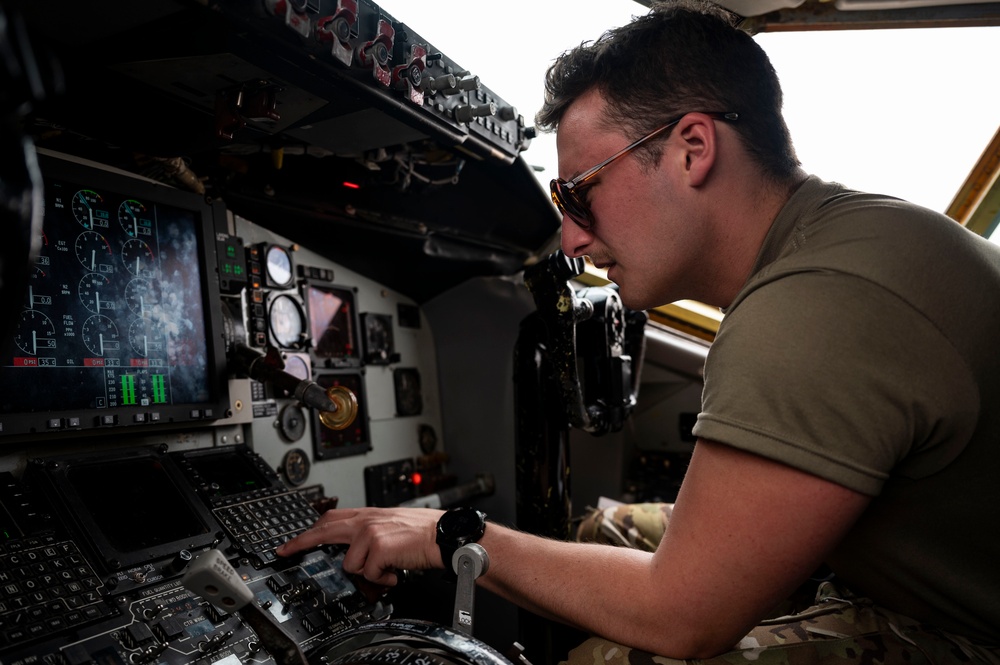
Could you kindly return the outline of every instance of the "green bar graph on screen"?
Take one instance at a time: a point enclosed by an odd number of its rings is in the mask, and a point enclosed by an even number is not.
[[[153,403],[159,404],[166,403],[165,375],[161,374],[155,374],[150,378],[152,379],[153,397]]]
[[[122,404],[127,406],[136,405],[135,376],[130,374],[121,375],[121,386]]]

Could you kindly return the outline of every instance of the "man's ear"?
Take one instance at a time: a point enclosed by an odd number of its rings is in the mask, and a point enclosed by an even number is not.
[[[689,113],[678,124],[677,130],[685,156],[685,171],[689,184],[694,187],[699,187],[706,181],[715,163],[717,147],[717,137],[715,129],[715,123],[710,116],[700,113]]]

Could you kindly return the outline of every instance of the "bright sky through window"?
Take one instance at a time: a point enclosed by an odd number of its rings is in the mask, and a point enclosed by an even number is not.
[[[825,179],[838,181],[850,187],[894,195],[944,212],[1000,123],[1000,87],[993,84],[990,73],[1000,35],[1000,27],[944,29],[762,33],[755,38],[769,54],[785,90],[785,116],[805,169]],[[543,73],[559,53],[647,11],[645,7],[629,0],[586,4],[575,0],[540,0],[527,6],[530,11],[464,0],[436,0],[432,15],[410,0],[381,0],[382,7],[480,79],[503,99],[515,105],[529,124],[541,103]],[[546,188],[557,169],[554,135],[541,135],[524,154],[526,161],[539,169],[539,185]]]

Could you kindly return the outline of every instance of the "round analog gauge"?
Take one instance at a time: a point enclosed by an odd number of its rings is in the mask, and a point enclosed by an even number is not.
[[[121,256],[122,260],[127,270],[133,275],[139,277],[147,277],[152,275],[155,267],[155,261],[153,253],[148,244],[141,240],[135,239],[130,239],[122,245]]]
[[[128,335],[129,343],[134,352],[143,358],[156,357],[161,357],[165,351],[162,334],[162,329],[159,324],[144,318],[137,318],[130,324]]]
[[[277,426],[280,434],[286,441],[293,442],[300,440],[304,436],[306,429],[306,416],[302,408],[295,404],[288,404],[280,411]]]
[[[266,252],[266,268],[268,279],[272,285],[280,287],[286,287],[291,285],[293,276],[291,258],[289,252],[285,248],[275,245],[271,245]]]
[[[132,238],[136,238],[142,235],[150,235],[151,220],[149,219],[147,207],[141,202],[133,199],[129,199],[121,203],[118,210],[118,220],[123,230]]]
[[[102,315],[95,315],[88,318],[82,326],[82,340],[87,347],[95,356],[101,357],[117,352],[120,348],[119,332],[116,325],[109,317]]]
[[[92,231],[85,231],[78,236],[75,242],[76,255],[81,264],[91,272],[109,272],[113,253],[106,239],[99,233]],[[107,266],[105,270],[100,269]]]
[[[150,281],[142,278],[134,278],[126,285],[124,298],[126,303],[131,311],[139,317],[148,316],[157,302],[157,296]]]
[[[307,380],[311,377],[308,363],[302,356],[296,355],[289,355],[284,358],[285,364],[285,372],[301,380]]]
[[[271,301],[269,313],[269,326],[275,342],[283,348],[298,348],[302,343],[305,337],[305,320],[302,308],[298,302],[288,295],[279,295]]]
[[[36,310],[25,310],[21,312],[15,339],[17,346],[25,353],[32,356],[36,356],[41,352],[54,350],[56,345],[55,332],[55,327],[50,319],[44,314]]]
[[[281,464],[281,469],[289,485],[295,487],[301,485],[307,480],[310,470],[310,461],[305,451],[301,449],[295,448],[287,452],[284,457]]]
[[[82,303],[87,310],[95,314],[99,314],[104,310],[114,309],[114,298],[111,292],[111,283],[108,277],[100,273],[87,273],[80,281],[78,286],[79,296]]]
[[[106,218],[102,217],[103,213],[100,208],[103,204],[103,199],[100,194],[92,190],[85,189],[77,192],[72,199],[71,208],[75,218],[84,228],[90,230],[95,227],[95,220],[100,227],[103,220],[106,226]]]

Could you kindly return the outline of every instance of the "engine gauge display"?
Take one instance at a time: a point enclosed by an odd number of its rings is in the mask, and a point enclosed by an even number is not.
[[[78,287],[79,296],[82,303],[87,310],[95,314],[100,314],[109,309],[114,309],[116,297],[108,276],[100,273],[88,273],[80,279]]]
[[[157,292],[150,281],[142,278],[134,278],[127,283],[124,293],[124,300],[129,309],[136,315],[141,317],[146,315],[148,311],[155,307],[158,303],[158,299]]]
[[[94,231],[85,231],[76,238],[75,245],[75,250],[78,260],[88,271],[93,272],[109,273],[113,272],[113,253],[110,245],[104,236]]]
[[[81,339],[92,354],[98,358],[102,358],[110,354],[116,354],[120,349],[119,329],[112,319],[103,315],[94,315],[85,320],[81,329]]]
[[[33,357],[43,353],[53,351],[56,347],[56,329],[50,318],[37,310],[22,310],[14,340],[18,347],[26,354]]]
[[[96,227],[108,227],[108,212],[104,207],[104,198],[98,193],[89,189],[81,189],[72,196],[71,207],[74,217],[85,229],[92,230]]]
[[[154,275],[156,262],[152,250],[146,242],[138,239],[129,239],[123,244],[121,252],[121,258],[124,265],[128,272],[137,277],[150,277]]]
[[[214,258],[209,245],[216,212],[200,197],[103,170],[39,155],[45,179],[42,242],[20,310],[10,314],[13,333],[0,348],[0,367],[6,379],[0,383],[1,436],[38,431],[39,423],[59,423],[52,428],[140,425],[191,419],[214,419],[226,388],[218,383],[225,350],[209,328],[219,323],[212,312]]]
[[[149,211],[146,205],[139,201],[134,199],[129,199],[124,201],[119,205],[118,214],[118,219],[121,226],[127,235],[133,238],[137,238],[143,236],[149,237],[152,233],[152,222]]]

